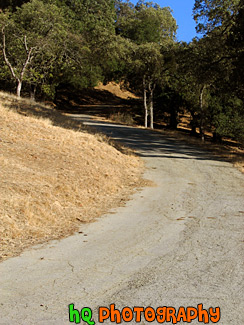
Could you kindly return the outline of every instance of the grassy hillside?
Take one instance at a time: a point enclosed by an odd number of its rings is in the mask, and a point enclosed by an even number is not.
[[[79,229],[81,223],[91,221],[113,206],[124,200],[133,187],[139,184],[143,164],[135,156],[122,153],[103,141],[102,137],[93,135],[79,129],[79,125],[72,123],[64,116],[42,105],[10,96],[5,93],[0,93],[0,194],[0,236],[1,240],[0,251],[1,259],[18,254],[25,248],[33,244],[66,236]],[[31,116],[36,114],[39,118]]]

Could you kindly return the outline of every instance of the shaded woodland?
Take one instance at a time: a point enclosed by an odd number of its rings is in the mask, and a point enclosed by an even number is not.
[[[192,134],[198,134],[203,138],[209,131],[217,142],[224,136],[243,142],[244,134],[244,5],[244,0],[196,0],[193,11],[199,36],[188,43],[177,41],[177,24],[169,7],[161,7],[155,2],[140,1],[135,5],[128,1],[116,0],[33,0],[29,1],[19,0],[7,0],[0,6],[0,89],[14,92],[19,96],[28,94],[31,98],[48,99],[57,102],[60,90],[82,92],[95,86],[100,82],[106,83],[112,81],[119,82],[140,97],[144,126],[153,128],[155,116],[158,120],[167,113],[168,117],[168,127],[177,128],[181,114],[189,114]]]

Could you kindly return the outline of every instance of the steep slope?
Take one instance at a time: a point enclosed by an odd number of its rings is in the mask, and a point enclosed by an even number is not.
[[[0,253],[2,259],[19,253],[26,247],[32,244],[66,236],[79,229],[81,223],[91,221],[112,206],[118,205],[138,182],[141,174],[142,164],[135,156],[123,154],[103,141],[101,137],[89,134],[84,131],[75,131],[52,125],[50,119],[40,119],[21,115],[8,109],[0,103],[0,194],[0,232],[1,244]],[[7,96],[8,104],[12,101],[16,107],[27,103]],[[6,93],[3,100],[6,106]],[[28,106],[34,105],[29,102]]]

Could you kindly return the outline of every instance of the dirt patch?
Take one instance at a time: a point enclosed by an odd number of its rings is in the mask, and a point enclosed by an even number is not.
[[[28,116],[24,116],[9,110],[1,104],[0,109],[0,123],[1,127],[0,146],[0,194],[0,234],[1,242],[0,254],[2,260],[18,254],[30,245],[64,237],[78,230],[82,222],[90,222],[111,208],[123,203],[136,186],[140,186],[143,167],[142,162],[135,156],[122,153],[103,141],[102,137],[92,135],[82,131],[77,127],[73,130],[53,125],[50,119],[39,119]],[[28,115],[27,105],[31,111],[31,103],[24,100],[18,100],[5,94],[3,101],[9,105],[15,101],[16,107],[23,113],[22,104],[25,108],[26,114]],[[44,111],[44,106],[40,105],[39,109]],[[67,118],[68,128],[72,127]],[[50,108],[49,115],[54,116]],[[64,116],[62,122],[65,124]]]

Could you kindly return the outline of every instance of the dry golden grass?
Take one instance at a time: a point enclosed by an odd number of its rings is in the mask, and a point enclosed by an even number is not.
[[[68,120],[43,105],[29,102],[25,100],[19,100],[4,93],[0,93],[0,124],[1,131],[0,136],[0,228],[0,254],[2,259],[18,254],[25,248],[31,245],[66,236],[79,229],[82,222],[90,222],[110,208],[117,205],[126,198],[135,186],[140,184],[142,168],[142,164],[137,157],[130,155],[125,155],[108,144],[103,142],[101,138],[84,132],[66,129],[51,124],[59,119],[64,126],[72,127]],[[32,114],[37,115],[38,109],[43,112],[48,111],[49,119],[37,118],[21,115],[7,108],[6,106],[18,109],[22,114],[28,115]]]
[[[243,174],[244,172],[244,158],[240,159],[238,160],[240,161],[234,161],[234,166],[239,169]]]
[[[123,88],[123,84],[119,84],[114,82],[109,82],[108,84],[104,85],[101,83],[96,87],[94,88],[96,89],[109,91],[109,92],[118,97],[123,99],[134,98],[138,98],[135,94],[131,93],[131,92],[124,89]]]

